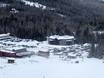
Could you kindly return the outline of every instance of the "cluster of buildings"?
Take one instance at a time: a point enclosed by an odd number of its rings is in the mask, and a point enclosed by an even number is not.
[[[19,58],[32,55],[36,52],[33,51],[33,52],[28,51],[27,48],[21,48],[15,49],[17,48],[10,50],[6,50],[8,49],[1,48],[0,51],[0,57],[8,57]],[[62,45],[67,46],[65,45],[70,45],[74,44],[75,39],[74,36],[70,36],[66,35],[66,36],[52,35],[54,36],[47,37],[47,40],[50,45]],[[42,51],[42,49],[38,51],[37,55],[40,56],[48,57],[50,55],[48,50],[44,50],[44,48]],[[0,36],[0,40],[7,39],[11,37],[9,33],[5,34],[1,34]]]
[[[32,55],[33,54],[35,54],[33,52],[29,51],[25,48],[15,48],[11,50],[1,47],[0,50],[0,57],[10,57],[19,58]],[[1,34],[0,36],[0,40],[4,40],[9,39],[11,38],[10,33],[6,33],[8,34]]]

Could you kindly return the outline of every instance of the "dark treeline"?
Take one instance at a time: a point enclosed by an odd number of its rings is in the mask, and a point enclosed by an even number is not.
[[[82,42],[83,40],[83,44],[85,42],[91,41],[90,38],[91,38],[89,32],[90,32],[89,29],[91,30],[95,28],[98,29],[102,29],[104,24],[103,17],[101,13],[100,15],[96,8],[92,7],[94,9],[89,8],[90,4],[89,3],[89,7],[87,4],[83,5],[81,5],[81,2],[76,0],[29,0],[31,1],[38,2],[49,7],[54,8],[56,9],[52,11],[46,9],[46,10],[39,9],[34,7],[25,6],[20,0],[0,0],[0,2],[2,2],[10,4],[8,7],[1,7],[0,10],[0,24],[1,30],[0,28],[0,33],[5,33],[9,32],[13,35],[22,38],[30,38],[40,40],[44,40],[46,36],[52,35],[55,34],[63,35],[66,34],[73,35],[73,32],[76,32],[76,37]],[[18,9],[19,13],[10,13],[10,12],[12,8]],[[62,14],[66,16],[67,17],[62,17],[56,14]],[[88,6],[85,6],[86,5]]]
[[[92,10],[88,7],[82,6],[79,1],[73,0],[37,0],[29,0],[32,1],[38,2],[49,7],[54,8],[56,9],[54,10],[43,10],[38,8],[27,6],[19,0],[0,0],[0,2],[2,2],[10,4],[8,7],[1,7],[0,10],[0,33],[5,33],[9,32],[12,34],[10,35],[16,36],[22,38],[29,38],[39,40],[45,40],[46,36],[57,34],[60,35],[73,35],[73,32],[77,32],[76,37],[80,37],[81,39],[79,40],[86,42],[87,42],[88,39],[90,42],[90,38],[91,38],[87,32],[89,31],[89,28],[87,27],[96,27],[101,28],[98,26],[103,26],[103,17],[100,15],[98,15],[98,12],[93,9]],[[18,13],[10,13],[10,12],[12,8],[14,8],[20,12]],[[62,14],[66,16],[64,17],[62,17],[57,14]]]

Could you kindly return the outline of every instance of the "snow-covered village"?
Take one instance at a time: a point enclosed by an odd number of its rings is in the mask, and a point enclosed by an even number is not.
[[[78,78],[99,78],[97,77],[103,78],[103,64],[104,60],[100,60],[95,58],[88,58],[89,53],[91,45],[87,43],[86,43],[82,45],[78,44],[74,44],[74,42],[72,42],[76,39],[72,36],[67,36],[69,35],[64,36],[60,36],[56,35],[48,37],[46,41],[39,42],[35,40],[27,39],[22,39],[11,36],[10,35],[9,33],[5,34],[1,34],[0,37],[0,78],[39,78]],[[57,44],[56,39],[60,41],[60,43],[58,43]],[[66,43],[67,41],[68,45]]]
[[[0,78],[104,78],[103,71],[104,73],[104,18],[104,0],[0,0]]]

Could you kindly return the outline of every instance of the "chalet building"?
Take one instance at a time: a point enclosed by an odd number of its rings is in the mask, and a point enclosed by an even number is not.
[[[75,39],[74,36],[63,36],[53,35],[55,36],[51,36],[47,38],[49,44],[56,45],[70,45],[74,44]]]
[[[7,39],[11,38],[10,33],[6,33],[8,34],[0,34],[0,40]]]
[[[42,49],[38,51],[37,55],[40,56],[48,58],[50,55],[50,51],[49,53],[48,49]]]
[[[33,53],[34,52],[30,52],[25,49],[18,49],[16,50],[10,50],[12,51],[6,50],[0,50],[0,57],[16,57],[14,58],[18,57],[19,58],[32,55]]]
[[[30,56],[34,54],[33,52],[27,51],[27,49],[26,48],[22,48],[20,49],[14,49],[11,51],[15,52],[18,57]]]
[[[17,57],[16,53],[11,51],[4,50],[0,50],[0,57]]]

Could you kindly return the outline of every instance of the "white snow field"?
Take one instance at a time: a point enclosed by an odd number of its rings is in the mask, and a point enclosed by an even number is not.
[[[104,78],[104,73],[103,75],[104,69],[104,65],[103,60],[101,60],[93,58],[87,58],[90,46],[90,44],[79,45],[77,44],[66,46],[50,45],[46,42],[48,41],[39,42],[35,40],[23,39],[21,39],[13,37],[6,37],[6,39],[0,39],[0,48],[3,48],[11,50],[14,49],[23,48],[27,48],[28,51],[32,51],[36,54],[31,56],[23,58],[15,58],[15,63],[11,64],[8,63],[8,58],[6,57],[0,57],[0,78]],[[38,56],[37,53],[40,50],[47,51],[47,49],[50,53],[50,56],[48,57]]]
[[[104,63],[103,65],[102,61],[95,59],[86,59],[86,61],[85,62],[77,63],[79,64],[73,63],[62,61],[55,60],[43,58],[41,57],[37,57],[38,56],[34,57],[21,59],[16,59],[16,62],[13,64],[7,64],[7,60],[3,58],[2,60],[0,57],[0,78],[104,78],[104,73],[103,75],[104,69]]]

